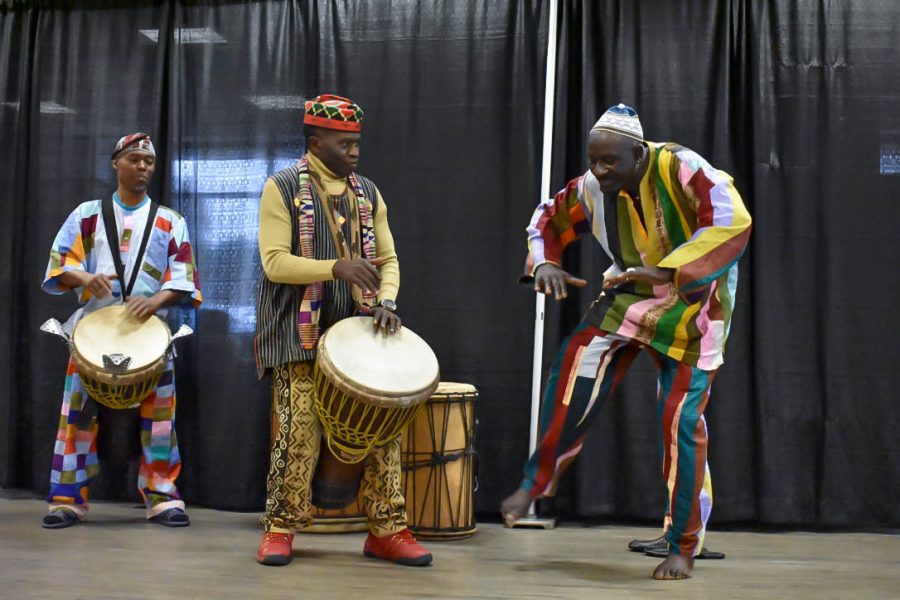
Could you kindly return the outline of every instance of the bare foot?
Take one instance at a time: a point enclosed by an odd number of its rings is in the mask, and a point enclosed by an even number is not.
[[[652,575],[653,579],[660,580],[678,580],[690,578],[693,567],[694,559],[670,552],[669,556],[661,563],[657,566]]]
[[[523,489],[519,488],[502,502],[500,509],[501,515],[503,517],[506,527],[512,527],[516,520],[525,516],[532,501],[530,494]]]

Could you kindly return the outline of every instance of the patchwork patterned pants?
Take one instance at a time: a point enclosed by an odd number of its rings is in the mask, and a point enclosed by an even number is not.
[[[92,418],[86,428],[79,428],[81,413],[89,397],[71,358],[68,363],[64,394],[51,471],[50,490],[47,499],[51,510],[64,506],[83,518],[88,512],[88,495],[90,483],[98,473],[97,442],[98,423],[96,417]],[[170,358],[156,389],[140,405],[140,439],[142,451],[138,480],[138,489],[145,503],[148,519],[170,508],[185,508],[174,483],[180,472],[181,464],[174,425],[176,400],[173,362]]]
[[[707,466],[707,428],[703,416],[715,372],[704,371],[677,361],[626,338],[606,332],[582,322],[563,344],[552,366],[543,401],[540,421],[541,439],[537,448],[526,464],[522,487],[534,498],[554,495],[561,474],[582,449],[584,435],[602,404],[614,391],[639,351],[646,350],[652,354],[658,369],[658,392],[657,421],[661,434],[660,450],[663,476],[668,488],[667,527],[665,535],[672,552],[693,557],[701,551],[707,521],[712,507],[712,488]]]
[[[278,366],[272,370],[273,386],[273,426],[274,432],[267,483],[266,510],[260,521],[267,531],[292,532],[309,526],[312,522],[315,509],[311,501],[311,485],[319,455],[322,430],[315,406],[314,361],[305,361]],[[398,532],[408,526],[401,480],[401,443],[399,437],[386,445],[377,447],[365,460],[361,489],[370,530],[379,537]]]

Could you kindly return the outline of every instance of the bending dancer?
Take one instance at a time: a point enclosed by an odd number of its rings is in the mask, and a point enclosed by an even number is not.
[[[554,495],[560,475],[581,450],[584,434],[605,399],[611,394],[640,350],[653,356],[658,370],[658,421],[663,474],[668,490],[668,507],[671,523],[665,534],[670,553],[652,574],[655,579],[684,579],[691,575],[694,556],[700,552],[712,502],[711,479],[706,475],[707,431],[703,415],[715,374],[720,365],[733,311],[737,280],[737,262],[747,245],[752,221],[728,174],[716,169],[694,152],[676,144],[645,141],[637,112],[621,103],[605,112],[588,134],[589,171],[568,183],[555,197],[539,205],[528,228],[529,248],[527,275],[534,275],[535,290],[561,299],[567,296],[567,285],[577,281],[560,266],[563,249],[581,235],[591,232],[614,264],[604,273],[603,291],[570,337],[564,342],[552,366],[543,401],[540,443],[526,464],[521,487],[502,502],[501,513],[508,523],[524,515],[532,499]]]

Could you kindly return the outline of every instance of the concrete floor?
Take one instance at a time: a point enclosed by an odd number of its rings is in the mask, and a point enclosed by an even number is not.
[[[455,598],[557,599],[562,598],[817,598],[900,598],[900,535],[710,532],[706,545],[729,555],[725,561],[699,561],[692,580],[661,583],[648,578],[658,560],[624,550],[628,539],[656,537],[657,529],[634,527],[561,527],[551,531],[519,529],[509,530],[493,524],[482,525],[475,537],[462,542],[427,542],[436,559],[429,568],[406,568],[362,557],[363,534],[305,534],[294,539],[295,561],[285,568],[261,567],[253,561],[260,534],[256,515],[191,508],[192,527],[176,530],[143,521],[143,510],[129,504],[94,502],[89,520],[67,530],[43,530],[39,523],[46,506],[36,499],[0,499],[0,599],[9,600],[36,598],[94,599],[230,599]]]

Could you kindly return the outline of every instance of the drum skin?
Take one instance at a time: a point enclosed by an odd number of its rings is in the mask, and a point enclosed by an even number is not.
[[[342,394],[366,404],[394,409],[418,404],[427,400],[436,388],[440,379],[438,361],[432,350],[422,338],[406,327],[391,335],[374,332],[372,317],[352,317],[340,321],[325,332],[319,340],[317,350],[317,368]]]
[[[403,481],[410,529],[420,538],[438,540],[457,540],[471,537],[477,530],[474,514],[475,466],[475,430],[474,407],[479,394],[475,387],[468,384],[441,382],[436,391],[403,434],[402,447]]]

